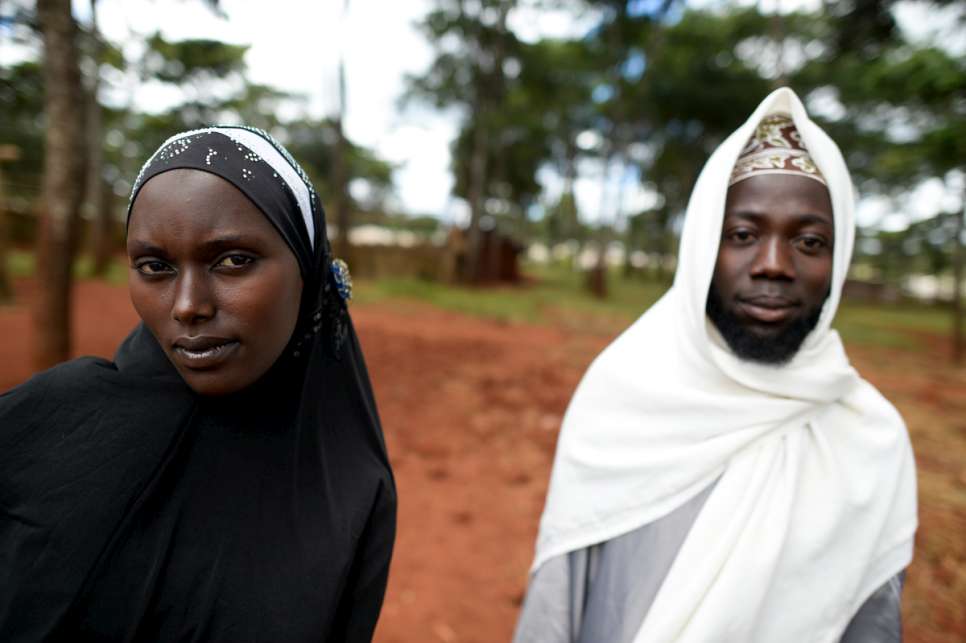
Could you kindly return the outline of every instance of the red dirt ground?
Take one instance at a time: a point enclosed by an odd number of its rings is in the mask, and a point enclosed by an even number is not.
[[[561,416],[583,370],[610,337],[539,326],[507,325],[441,311],[419,304],[354,306],[353,315],[365,350],[384,425],[400,496],[399,530],[389,588],[376,639],[378,643],[509,641],[522,597]],[[966,514],[943,498],[947,490],[966,487],[962,464],[966,434],[966,381],[961,372],[932,368],[936,356],[920,355],[915,374],[873,349],[851,353],[859,369],[901,407],[917,444],[916,426],[933,426],[941,413],[959,417],[951,459],[931,467],[919,452],[923,526],[919,549],[904,598],[908,642],[961,641],[966,633],[966,553],[962,534],[966,532]],[[90,281],[77,284],[75,309],[77,353],[110,356],[118,342],[137,321],[124,288]],[[0,392],[29,377],[30,321],[25,306],[0,308]],[[32,285],[23,281],[17,284],[19,302],[29,301]],[[924,430],[923,442],[935,441],[941,455],[945,442]]]

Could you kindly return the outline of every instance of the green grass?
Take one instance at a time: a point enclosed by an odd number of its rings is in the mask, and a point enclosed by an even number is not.
[[[28,277],[33,275],[35,270],[35,265],[34,254],[30,252],[18,250],[11,250],[8,255],[8,266],[9,274],[13,277]]]
[[[899,328],[916,332],[940,334],[950,332],[951,314],[949,309],[936,306],[908,304],[885,305],[853,304],[845,302],[837,318],[838,323],[847,326],[851,324],[881,328]]]
[[[469,288],[408,278],[356,279],[355,298],[358,303],[418,301],[447,310],[508,323],[555,324],[569,328],[612,334],[624,328],[655,302],[669,285],[637,277],[626,277],[614,270],[608,277],[608,296],[604,299],[594,298],[584,287],[584,275],[562,265],[526,265],[526,282],[519,286]],[[950,312],[939,307],[923,305],[874,305],[844,302],[834,324],[847,343],[913,350],[922,347],[925,335],[946,336],[950,330]],[[10,273],[17,278],[33,275],[35,268],[34,254],[24,250],[11,250],[9,257]],[[126,284],[128,268],[123,261],[117,259],[111,263],[106,279],[112,284]],[[89,257],[83,256],[74,264],[75,274],[79,279],[92,278],[92,264]]]
[[[14,248],[8,255],[8,265],[11,276],[15,277],[30,277],[35,273],[36,265],[34,252]],[[109,265],[105,280],[111,283],[119,285],[126,284],[128,272],[127,264],[116,257]],[[86,254],[76,259],[73,267],[75,278],[80,279],[86,279],[93,278],[93,262],[91,257]]]
[[[627,326],[660,297],[668,285],[635,277],[627,278],[613,271],[608,278],[609,295],[604,301],[592,297],[583,286],[583,275],[561,266],[526,266],[528,282],[518,287],[467,288],[454,285],[428,282],[410,278],[357,279],[356,300],[362,304],[386,301],[417,301],[464,314],[512,323],[546,323],[613,333]],[[875,305],[845,302],[841,307],[834,325],[848,343],[914,350],[922,346],[924,335],[946,336],[950,328],[950,312],[941,308],[924,305]]]
[[[385,301],[415,300],[460,313],[512,323],[518,322],[537,323],[561,323],[570,326],[591,324],[595,327],[622,327],[638,316],[663,293],[665,286],[656,283],[617,279],[611,279],[609,296],[602,300],[594,298],[582,286],[582,276],[567,270],[529,269],[527,282],[519,286],[468,288],[407,278],[387,278],[375,280],[358,279],[355,291],[356,301],[362,303]]]

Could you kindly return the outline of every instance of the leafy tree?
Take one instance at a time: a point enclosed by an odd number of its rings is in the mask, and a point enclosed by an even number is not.
[[[333,168],[338,137],[335,123],[331,119],[297,121],[284,125],[281,132],[288,148],[303,166],[319,190],[324,203],[330,203],[338,187],[333,180]],[[361,184],[367,197],[358,203],[347,193],[349,209],[377,210],[384,208],[386,199],[391,191],[393,166],[380,158],[372,151],[346,139],[344,152],[347,184]]]
[[[520,54],[522,66],[519,81],[513,90],[517,99],[531,115],[532,125],[542,140],[539,147],[543,163],[548,163],[563,180],[562,194],[556,203],[546,211],[544,228],[550,245],[574,239],[578,243],[577,253],[588,236],[581,225],[574,188],[578,173],[578,160],[588,155],[578,145],[578,136],[594,127],[597,111],[592,95],[599,79],[599,65],[586,41],[545,39],[521,48]],[[532,176],[535,181],[537,167],[531,167]]]
[[[464,280],[476,282],[481,274],[481,236],[480,223],[489,197],[487,172],[491,153],[488,139],[500,128],[500,110],[506,90],[506,62],[516,56],[518,41],[507,27],[508,14],[516,4],[516,0],[481,0],[471,3],[464,0],[439,0],[436,8],[420,23],[420,27],[436,51],[436,57],[425,75],[409,77],[406,100],[418,99],[441,108],[458,108],[464,113],[464,127],[469,133],[469,160],[466,169],[466,198],[470,206],[469,251]]]
[[[15,162],[4,166],[6,198],[15,197],[33,199],[39,194],[42,181],[44,141],[44,126],[43,111],[45,103],[43,69],[40,62],[28,61],[0,68],[0,109],[4,116],[0,121],[0,139],[5,143],[15,145],[20,151],[20,158]]]
[[[178,41],[168,41],[157,32],[147,40],[148,51],[141,65],[141,75],[144,80],[153,79],[176,86],[185,94],[185,101],[169,110],[168,117],[179,125],[171,131],[195,128],[219,122],[236,99],[244,83],[245,62],[243,58],[249,46],[231,44],[209,39],[193,39]]]
[[[579,249],[586,237],[586,233],[578,215],[574,191],[570,189],[563,192],[557,202],[547,209],[543,219],[545,237],[549,245],[552,246],[571,241],[577,242],[574,267],[576,267],[576,258],[579,254]]]
[[[797,76],[798,82],[814,91],[821,90],[836,96],[845,114],[829,124],[846,154],[851,169],[864,183],[886,194],[899,195],[927,177],[946,177],[952,172],[966,172],[966,61],[936,46],[915,46],[905,41],[896,26],[890,10],[896,3],[891,0],[869,0],[848,5],[849,14],[865,18],[860,22],[849,21],[849,28],[838,22],[829,23],[830,45],[824,54],[809,62]],[[948,227],[953,230],[948,248],[954,283],[952,333],[955,359],[960,362],[966,354],[966,342],[963,335],[963,307],[961,293],[964,286],[964,212],[936,214],[938,218],[950,218],[951,223],[935,222],[937,229]],[[949,2],[932,2],[935,7]]]

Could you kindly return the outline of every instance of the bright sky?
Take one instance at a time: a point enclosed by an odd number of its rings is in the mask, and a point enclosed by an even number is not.
[[[221,0],[226,19],[215,15],[202,0],[98,0],[99,28],[112,42],[123,43],[127,57],[139,57],[145,37],[159,30],[166,39],[211,38],[250,46],[246,59],[251,80],[307,96],[307,112],[314,117],[333,113],[336,105],[336,74],[339,48],[344,50],[348,82],[346,132],[353,141],[374,149],[380,156],[395,164],[396,207],[407,213],[437,215],[448,221],[465,220],[467,207],[461,200],[451,197],[450,145],[458,129],[460,115],[414,106],[400,110],[405,74],[422,72],[431,61],[432,51],[414,25],[434,4],[434,0],[350,0],[348,12],[343,10],[345,0],[251,2],[243,0]],[[620,199],[626,212],[654,205],[655,195],[642,188],[638,179],[615,170],[605,191],[600,165],[589,163],[576,186],[579,209],[588,220],[611,219]],[[535,12],[517,9],[510,16],[510,27],[525,41],[545,36],[571,36],[584,33],[589,21],[561,11]],[[949,30],[950,20],[909,1],[896,12],[903,26],[918,40],[940,37],[949,49],[966,53],[966,33]],[[141,84],[129,79],[108,97],[117,101],[132,101],[142,109],[161,110],[178,100],[177,93],[158,84]],[[886,199],[861,205],[859,224],[878,223],[894,228],[905,215],[897,215]],[[934,203],[953,208],[948,187],[938,180],[920,187],[913,202],[934,212]],[[820,0],[764,0],[763,9],[813,8]],[[551,203],[560,194],[560,180],[551,171],[539,174]],[[74,0],[75,15],[85,22],[89,17],[89,0]],[[696,5],[718,4],[719,0],[695,0]],[[0,61],[10,58],[0,41]],[[917,219],[933,213],[908,212]]]
[[[338,104],[336,79],[339,49],[343,47],[348,85],[345,127],[349,137],[355,142],[371,148],[398,167],[395,173],[397,205],[404,211],[415,214],[429,213],[450,220],[465,217],[465,204],[451,197],[450,144],[458,130],[460,114],[442,113],[415,104],[402,111],[399,104],[406,74],[417,74],[429,67],[433,52],[414,25],[435,3],[431,0],[350,0],[348,11],[343,11],[344,0],[247,2],[243,0],[223,0],[221,4],[227,19],[216,16],[201,0],[161,2],[146,0],[99,0],[98,9],[99,28],[113,42],[126,42],[125,54],[135,57],[141,54],[140,41],[157,30],[167,39],[210,38],[251,46],[246,56],[249,76],[253,81],[308,96],[307,111],[312,116],[332,114]],[[586,27],[567,13],[542,11],[538,21],[531,12],[515,12],[511,26],[522,38],[575,35]],[[179,97],[156,83],[129,87],[135,103],[145,109],[163,109]],[[75,12],[82,21],[89,18],[88,2],[75,0]]]

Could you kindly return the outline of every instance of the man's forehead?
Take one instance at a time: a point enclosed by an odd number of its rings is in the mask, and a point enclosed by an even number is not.
[[[748,178],[729,187],[727,194],[725,209],[725,216],[760,215],[792,215],[814,217],[824,221],[831,225],[834,220],[833,209],[829,192],[825,185],[816,181],[796,175],[772,174],[760,174]]]

